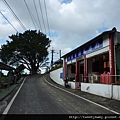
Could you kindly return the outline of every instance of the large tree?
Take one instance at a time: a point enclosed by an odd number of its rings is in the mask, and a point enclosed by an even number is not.
[[[17,33],[16,35],[12,35],[8,37],[12,40],[11,41],[7,41],[7,44],[2,45],[1,50],[1,58],[3,62],[9,64],[9,65],[24,64],[28,70],[29,70],[31,74],[35,74],[37,71],[41,63],[43,63],[48,55],[48,49],[50,46],[51,39],[50,41],[49,38],[46,37],[46,35],[39,31],[33,30],[28,30],[23,33]]]

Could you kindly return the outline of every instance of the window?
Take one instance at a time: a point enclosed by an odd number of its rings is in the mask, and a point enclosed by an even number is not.
[[[75,64],[72,64],[71,67],[71,73],[75,73],[76,71]]]

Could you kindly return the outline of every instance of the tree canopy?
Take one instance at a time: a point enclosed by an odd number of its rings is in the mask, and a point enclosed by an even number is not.
[[[9,64],[10,65],[16,65],[21,64],[25,65],[26,69],[28,69],[29,70],[31,74],[35,74],[37,71],[41,63],[43,63],[48,55],[48,49],[50,46],[51,39],[50,41],[50,39],[46,37],[46,35],[39,31],[35,30],[28,30],[23,33],[16,33],[16,35],[12,35],[8,37],[12,40],[11,41],[7,41],[7,44],[2,45],[1,48],[1,60],[5,63]]]

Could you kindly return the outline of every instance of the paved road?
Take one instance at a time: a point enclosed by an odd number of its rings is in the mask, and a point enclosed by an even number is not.
[[[45,81],[41,75],[34,75],[32,76],[28,76],[25,81],[23,86],[22,87],[15,100],[10,108],[8,112],[8,114],[115,114],[111,112],[92,103],[84,100],[78,97],[61,90],[52,86]]]

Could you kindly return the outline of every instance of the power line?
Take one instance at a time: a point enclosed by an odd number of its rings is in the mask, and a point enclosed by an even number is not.
[[[7,0],[2,0],[4,3],[9,9],[15,18],[19,23],[24,30],[26,30],[26,29],[22,23],[17,16],[10,6],[6,1]]]
[[[24,1],[24,2],[26,6],[30,16],[34,26],[35,26],[36,29],[36,27],[33,19],[32,14],[25,0]]]
[[[3,2],[8,8],[15,18],[19,23],[24,30],[26,30],[26,28],[25,27],[17,16],[10,6],[6,1],[7,0],[2,0]],[[35,24],[35,20],[36,20],[33,15],[31,11],[30,10],[29,6],[28,6],[26,1],[24,0],[26,6],[28,10],[30,16],[35,27],[36,27]],[[44,0],[45,12],[46,17],[47,21],[47,23],[49,35],[50,37],[50,32],[48,18],[46,4],[45,0]],[[37,15],[38,21],[39,22],[38,26],[40,26],[40,30],[42,31],[42,27],[40,23],[40,19],[38,15],[38,11],[37,10],[35,1],[33,0],[35,9]],[[44,27],[46,33],[46,28],[43,15],[41,4],[40,0],[39,0],[39,4],[42,18],[43,23],[43,27]],[[6,17],[5,19],[8,21]],[[14,27],[13,24],[12,26]],[[36,22],[37,24],[37,21]]]
[[[42,26],[41,28],[40,20],[38,14],[38,12],[36,6],[35,1],[33,0],[36,12],[39,24],[40,28],[41,32],[42,30]]]
[[[45,24],[42,11],[41,3],[40,0],[39,0],[39,4],[42,17],[43,25],[45,30],[45,34],[46,32]]]
[[[31,17],[32,17],[38,26],[39,26],[39,25],[31,11],[27,4],[27,3],[26,1],[27,8]]]
[[[0,12],[2,15],[8,22],[16,31],[17,32],[19,33],[17,30],[11,23],[2,13],[1,10]]]
[[[47,23],[49,35],[50,37],[50,32],[48,19],[47,11],[46,4],[45,0],[44,0],[45,10],[47,21]]]

